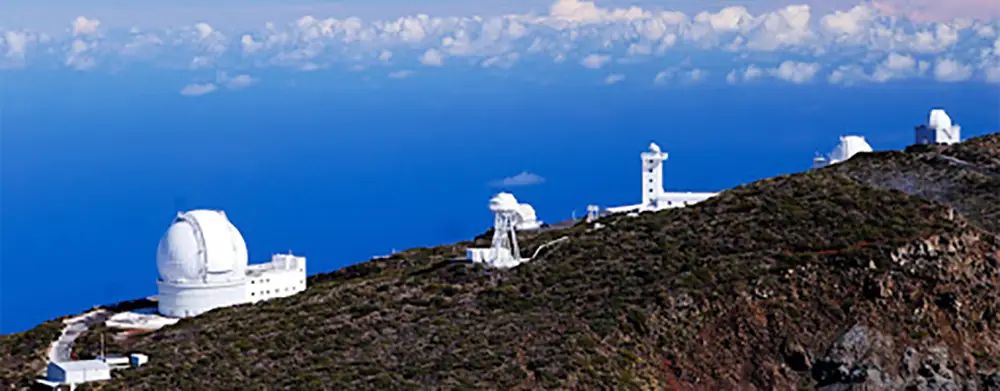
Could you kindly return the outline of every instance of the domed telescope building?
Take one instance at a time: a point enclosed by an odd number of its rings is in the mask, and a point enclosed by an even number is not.
[[[242,236],[223,211],[211,210],[194,210],[178,214],[161,239],[157,253],[158,283],[158,310],[162,315],[178,318],[196,316],[212,309],[292,295],[305,290],[306,258],[287,254],[274,254],[271,262],[249,266],[247,246]]]

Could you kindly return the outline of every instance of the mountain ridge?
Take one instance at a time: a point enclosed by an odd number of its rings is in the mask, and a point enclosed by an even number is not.
[[[567,243],[544,249],[535,260],[512,270],[497,270],[455,261],[471,245],[488,245],[489,232],[465,243],[410,250],[311,277],[308,291],[292,297],[212,311],[145,336],[109,344],[109,352],[143,351],[152,357],[147,367],[121,373],[99,389],[419,389],[423,388],[474,389],[624,388],[629,389],[759,389],[782,388],[949,389],[964,386],[991,389],[1000,383],[1000,282],[997,275],[1000,253],[1000,132],[949,146],[912,146],[903,151],[866,153],[822,169],[765,179],[731,189],[695,206],[633,216],[615,215],[600,219],[603,229],[581,223],[565,230],[521,234],[527,255],[545,242],[565,236]],[[77,344],[80,357],[95,354],[103,325],[85,334]],[[23,333],[0,341],[0,357],[13,338],[28,338]],[[28,332],[43,338],[50,322]]]

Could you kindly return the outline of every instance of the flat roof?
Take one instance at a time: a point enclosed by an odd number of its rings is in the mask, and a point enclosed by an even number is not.
[[[81,360],[57,362],[50,362],[49,365],[54,365],[62,368],[67,371],[92,370],[102,370],[109,369],[108,364],[104,361],[94,359],[96,360]]]

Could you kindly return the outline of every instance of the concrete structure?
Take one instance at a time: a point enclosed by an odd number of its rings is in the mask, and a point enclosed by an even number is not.
[[[605,213],[621,213],[651,211],[656,211],[664,209],[689,206],[718,195],[714,192],[666,192],[663,188],[663,162],[668,159],[668,154],[662,150],[656,143],[650,143],[648,151],[639,154],[642,160],[642,191],[640,204],[606,208]]]
[[[39,383],[54,387],[61,385],[69,385],[70,389],[75,389],[76,385],[88,382],[110,380],[110,375],[111,367],[105,362],[101,360],[82,360],[80,361],[50,362],[47,367],[47,378]]]
[[[819,168],[845,161],[849,159],[858,153],[865,153],[873,151],[872,147],[866,141],[863,136],[849,135],[840,137],[840,142],[831,153],[825,157],[817,156],[813,159],[813,168]]]
[[[954,144],[961,142],[960,126],[953,124],[951,119],[945,111],[941,109],[933,109],[930,113],[928,123],[915,127],[915,144]]]
[[[491,248],[467,248],[467,259],[475,263],[483,263],[492,267],[507,268],[516,266],[528,260],[521,257],[516,235],[516,231],[518,224],[522,223],[523,213],[521,206],[513,195],[509,193],[499,193],[490,200],[489,207],[494,214],[494,232]]]
[[[158,301],[159,312],[166,316],[177,318],[195,316],[215,308],[224,307],[294,294],[305,289],[305,258],[291,255],[274,255],[270,263],[261,265],[249,265],[247,248],[243,237],[222,211],[208,210],[194,210],[178,214],[160,241],[157,257],[159,276],[157,283],[159,288]]]

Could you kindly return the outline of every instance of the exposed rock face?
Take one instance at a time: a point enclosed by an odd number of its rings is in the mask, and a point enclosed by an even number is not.
[[[728,191],[695,207],[601,219],[602,230],[581,226],[523,237],[525,253],[558,236],[569,236],[565,244],[542,252],[536,260],[508,271],[446,261],[461,254],[469,243],[408,251],[311,278],[310,289],[297,296],[211,312],[110,349],[147,352],[155,359],[139,370],[125,372],[105,389],[227,389],[238,383],[243,389],[666,389],[979,390],[1000,388],[1000,239],[997,234],[995,180],[989,175],[1000,155],[1000,134],[959,145],[885,154],[861,154],[847,162],[811,172],[768,179]],[[96,353],[97,333],[77,343]],[[958,166],[926,154],[954,157],[968,164]]]

